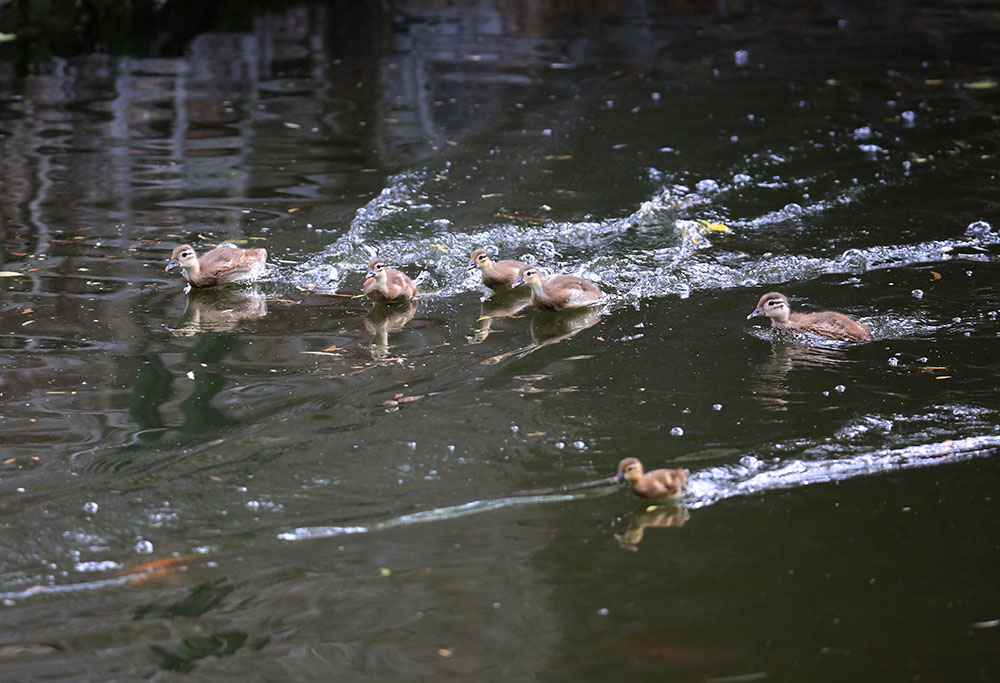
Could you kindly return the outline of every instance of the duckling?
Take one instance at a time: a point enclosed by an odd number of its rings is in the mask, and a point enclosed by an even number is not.
[[[787,298],[780,293],[770,292],[761,297],[756,308],[746,317],[749,319],[765,315],[772,320],[772,328],[793,332],[808,332],[835,340],[856,341],[867,341],[871,338],[869,328],[840,313],[830,311],[806,314],[792,312]]]
[[[597,301],[602,295],[599,288],[585,279],[571,275],[556,275],[543,282],[537,266],[524,266],[511,286],[515,287],[523,283],[530,287],[532,304],[539,309],[558,310],[588,306]]]
[[[394,303],[407,301],[419,295],[419,292],[410,278],[405,274],[389,266],[381,259],[376,258],[370,261],[363,288],[364,294],[378,303]]]
[[[199,258],[191,246],[185,244],[174,249],[164,269],[168,271],[178,266],[182,268],[183,275],[192,288],[200,288],[254,280],[266,270],[267,250],[262,248],[252,249],[242,249],[230,243],[223,243]]]
[[[660,498],[678,495],[685,490],[690,472],[686,469],[658,469],[644,473],[642,464],[637,458],[629,457],[620,461],[617,473],[614,478],[618,482],[625,481],[629,483],[634,493],[643,498]]]
[[[481,272],[483,284],[493,290],[509,289],[513,287],[513,283],[517,278],[520,272],[527,264],[514,260],[503,260],[494,262],[488,253],[482,249],[476,249],[471,254],[467,271],[477,267]]]

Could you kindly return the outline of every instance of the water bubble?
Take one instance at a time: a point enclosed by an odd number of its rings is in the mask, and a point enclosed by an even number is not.
[[[519,431],[519,426],[517,425],[511,425],[510,430],[511,428],[512,433],[517,434]]]
[[[451,444],[448,444],[447,447],[448,452],[450,453],[454,453],[456,448],[455,445]]]
[[[873,136],[873,132],[870,126],[863,126],[855,129],[852,134],[855,140],[865,140],[869,139]]]
[[[606,616],[610,613],[608,608],[603,607],[597,610],[597,614],[601,616]]]
[[[718,191],[720,185],[715,180],[709,179],[703,179],[696,184],[697,191],[704,194]]]
[[[902,112],[900,116],[902,120],[907,127],[912,127],[915,121],[916,115],[912,110],[907,110]]]
[[[260,505],[259,501],[251,500],[246,503],[246,507],[251,510],[256,511],[259,509]]]
[[[802,206],[798,204],[793,202],[786,205],[782,208],[781,213],[787,216],[800,216],[805,212]]]
[[[86,503],[85,503],[83,507],[83,511],[88,514],[96,514],[99,508],[98,503],[91,501]]]
[[[888,360],[888,364],[893,367],[896,367],[898,364],[898,359],[894,357],[890,357]]]
[[[139,554],[151,554],[154,550],[153,544],[149,541],[144,539],[140,539],[135,546],[135,552]]]
[[[980,220],[974,222],[969,224],[965,232],[966,236],[975,237],[983,237],[989,235],[992,231],[992,227],[990,223]]]
[[[736,66],[741,67],[746,67],[749,63],[749,54],[747,50],[736,50],[734,53],[734,62]]]
[[[742,174],[736,174],[733,178],[733,183],[737,185],[742,185],[747,184],[752,181],[750,175]]]
[[[679,426],[678,426],[671,428],[670,434],[673,436],[683,436],[684,432],[683,428]]]
[[[542,130],[542,135],[545,136],[550,136],[553,134],[552,129],[548,128],[546,128]]]
[[[655,91],[651,93],[651,97],[652,101],[656,102],[660,101],[661,97],[661,93]]]
[[[572,444],[576,449],[581,450],[581,451],[586,449],[586,443],[581,440],[577,440]]]
[[[834,387],[835,391],[836,391],[840,393],[844,393],[846,391],[846,387],[841,384],[839,384]]]
[[[712,405],[712,409],[716,411],[721,411],[723,407],[721,403],[716,403]]]
[[[912,290],[911,294],[914,298],[919,299],[923,298],[924,294],[924,292],[920,289],[915,289],[913,290]]]
[[[559,441],[554,444],[554,448],[561,450],[565,448],[565,443],[561,441]]]

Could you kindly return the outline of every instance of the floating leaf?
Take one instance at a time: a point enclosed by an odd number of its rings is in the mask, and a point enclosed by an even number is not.
[[[11,271],[0,271],[0,277],[16,277],[23,276],[23,274],[19,272]]]
[[[384,567],[380,567],[379,571],[381,576],[385,577],[390,576],[392,572],[389,568]]]
[[[436,244],[436,243],[431,246],[445,254],[446,254],[450,253],[448,249],[442,245],[440,244]]]
[[[450,658],[453,654],[452,650],[445,648],[439,648],[437,652],[438,652],[439,656],[443,658]]]
[[[0,33],[0,43],[12,41],[16,39],[16,34],[12,33]]]
[[[941,274],[933,270],[929,272],[932,276],[934,280],[938,280],[942,279],[942,275]]]

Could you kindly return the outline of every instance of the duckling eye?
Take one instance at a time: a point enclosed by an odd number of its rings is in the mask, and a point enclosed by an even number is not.
[[[376,270],[380,270],[384,269],[385,265],[381,263],[377,263],[375,267]]]
[[[193,255],[191,251],[185,250],[179,255],[183,258],[187,258]]]
[[[480,254],[477,258],[478,261],[484,261],[489,257],[485,254]]]

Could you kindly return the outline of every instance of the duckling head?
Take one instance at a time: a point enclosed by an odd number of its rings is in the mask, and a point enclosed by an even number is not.
[[[746,317],[749,319],[766,315],[770,319],[783,323],[789,321],[790,311],[790,306],[787,298],[782,294],[775,292],[770,292],[761,297],[756,308]]]
[[[525,284],[532,286],[540,285],[541,281],[541,276],[537,266],[525,266],[511,285],[512,288]]]
[[[618,467],[618,471],[614,478],[618,482],[626,481],[630,483],[640,480],[644,473],[643,467],[640,461],[634,457],[627,457],[620,461]]]
[[[481,270],[486,270],[493,264],[490,256],[484,249],[475,249],[470,255],[470,259],[469,264],[466,269],[467,271],[477,268]]]
[[[179,266],[185,270],[192,269],[197,269],[198,260],[194,249],[189,245],[181,245],[174,249],[165,267],[165,271],[169,271]]]
[[[366,278],[374,278],[380,282],[386,278],[385,271],[387,267],[386,263],[381,259],[375,258],[377,259],[372,259],[368,265],[368,269],[366,274]]]

